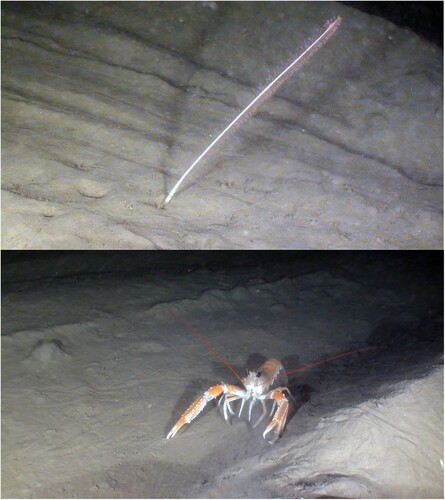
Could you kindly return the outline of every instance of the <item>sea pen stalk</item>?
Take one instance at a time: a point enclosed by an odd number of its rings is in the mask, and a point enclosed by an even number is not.
[[[247,117],[252,115],[261,104],[273,95],[282,84],[293,74],[314,54],[328,41],[338,28],[341,22],[341,17],[335,17],[326,23],[320,33],[315,36],[306,43],[303,52],[254,98],[250,103],[211,143],[198,157],[183,174],[163,202],[162,206],[167,205],[170,201],[185,178],[198,163],[219,143],[229,131],[233,130],[243,122]]]

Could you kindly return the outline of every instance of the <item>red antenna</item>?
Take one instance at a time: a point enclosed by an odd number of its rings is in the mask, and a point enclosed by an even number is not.
[[[172,312],[170,314],[189,328],[192,332],[209,350],[213,352],[218,359],[230,369],[241,383],[243,383],[242,379],[224,356],[222,356],[209,340],[204,337],[199,331],[183,318]],[[324,360],[313,363],[294,370],[290,370],[273,378],[276,379],[284,376],[311,368],[315,366],[323,364],[333,360],[337,359],[359,352],[380,348],[380,346],[369,346],[371,347],[362,348],[335,355]]]
[[[283,373],[273,378],[275,379],[307,369],[312,368],[312,367],[326,363],[335,359],[337,359],[359,352],[376,349],[380,349],[380,346],[368,346],[370,347],[361,348],[343,353],[327,358],[327,359],[310,364],[297,369],[291,370]]]
[[[171,311],[171,315],[180,321],[189,328],[192,332],[208,349],[214,353],[217,358],[230,369],[241,383],[243,383],[242,379],[226,359],[219,352],[213,345],[210,341],[209,341],[196,329],[187,321]]]

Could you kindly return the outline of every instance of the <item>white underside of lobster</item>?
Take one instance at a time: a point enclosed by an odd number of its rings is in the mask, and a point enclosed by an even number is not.
[[[273,400],[273,405],[270,414],[272,419],[263,434],[264,439],[273,430],[275,437],[279,437],[282,433],[285,426],[289,411],[289,398],[292,398],[289,390],[286,386],[287,378],[282,363],[276,359],[269,359],[263,363],[257,371],[248,371],[246,376],[241,380],[244,388],[234,385],[223,383],[211,387],[192,403],[167,435],[167,439],[173,438],[184,425],[194,420],[210,401],[220,398],[218,404],[223,404],[223,412],[225,420],[230,423],[230,418],[235,414],[231,406],[234,401],[241,400],[238,417],[240,417],[246,402],[250,400],[248,417],[250,422],[253,405],[259,400],[262,404],[263,412],[252,427],[256,427],[265,417],[267,413],[266,400]]]

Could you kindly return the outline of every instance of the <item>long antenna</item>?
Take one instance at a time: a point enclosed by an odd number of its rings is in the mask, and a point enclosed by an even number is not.
[[[194,327],[188,321],[171,311],[170,314],[185,325],[210,351],[212,351],[221,362],[228,367],[241,383],[244,382],[228,361],[217,349],[211,342],[207,339]],[[337,359],[359,352],[380,348],[380,346],[368,346],[370,347],[361,348],[335,355],[323,360],[292,370],[283,373],[276,376],[272,380],[307,369],[326,363],[333,360]]]
[[[243,383],[242,379],[235,370],[230,364],[224,356],[214,347],[212,343],[208,340],[195,328],[187,321],[185,319],[170,311],[170,314],[180,321],[192,331],[192,332],[209,350],[213,352],[218,359],[230,369],[241,383]]]
[[[370,346],[365,348],[361,348],[336,355],[320,361],[292,370],[280,374],[273,378],[273,380],[281,377],[311,368],[328,362],[337,359],[359,352],[376,349],[380,349],[380,346]]]

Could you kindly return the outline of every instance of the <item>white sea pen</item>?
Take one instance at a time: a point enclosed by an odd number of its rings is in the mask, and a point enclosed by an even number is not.
[[[326,43],[335,32],[341,23],[341,17],[336,17],[326,22],[320,33],[308,41],[305,45],[303,52],[254,98],[252,102],[225,128],[197,158],[184,173],[167,196],[161,206],[165,206],[169,203],[179,187],[186,177],[191,171],[223,138],[228,132],[238,126],[259,107],[259,105],[273,95],[279,87],[285,81],[305,62]]]

